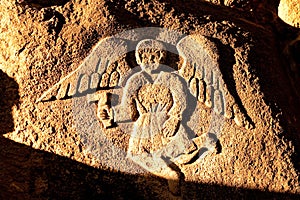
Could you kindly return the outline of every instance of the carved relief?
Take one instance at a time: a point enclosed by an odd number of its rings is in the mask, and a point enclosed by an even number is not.
[[[137,67],[128,65],[127,54],[130,45],[121,39],[106,39],[99,44],[108,48],[93,51],[91,56],[77,69],[46,92],[38,101],[45,101],[70,98],[74,96],[89,95],[89,101],[97,103],[96,116],[105,129],[109,129],[127,122],[132,125],[127,153],[127,157],[152,173],[169,179],[169,188],[172,193],[178,195],[180,191],[180,171],[175,170],[168,165],[174,163],[179,166],[188,163],[196,157],[204,156],[203,149],[211,150],[215,148],[215,143],[218,139],[218,133],[221,129],[222,118],[234,119],[236,125],[251,128],[251,124],[247,119],[228,90],[219,68],[217,49],[213,43],[201,36],[185,36],[175,46],[183,61],[178,71],[163,64],[167,59],[166,48],[163,42],[156,39],[145,39],[134,42]],[[198,101],[214,111],[212,115],[215,121],[211,123],[209,132],[199,136],[190,130],[187,123],[193,113],[187,110]],[[112,106],[109,94],[118,88],[123,89],[119,104]],[[96,66],[92,71],[90,67],[84,70],[85,65]],[[104,91],[100,93],[96,91]]]
[[[217,50],[214,44],[208,40],[202,37],[199,39],[203,40],[204,39],[206,43],[209,43],[210,49],[205,48],[200,45],[195,46],[195,40],[197,40],[197,37],[191,37],[189,36],[184,38],[176,45],[180,55],[184,57],[184,61],[183,66],[179,71],[180,74],[188,80],[189,80],[189,84],[193,94],[196,96],[199,101],[205,104],[209,108],[213,108],[216,112],[221,114],[229,119],[233,118],[237,125],[244,127],[250,130],[253,126],[246,116],[246,113],[243,113],[238,105],[235,101],[233,97],[228,90],[227,86],[223,79],[219,69]],[[225,99],[223,98],[227,98],[226,102],[234,102],[224,106]],[[217,58],[213,59],[209,56],[214,56]]]
[[[112,127],[113,123],[113,112],[110,106],[109,104],[108,106],[108,93],[103,93],[99,98],[97,106],[97,115],[98,119],[102,122],[105,128],[109,128]]]

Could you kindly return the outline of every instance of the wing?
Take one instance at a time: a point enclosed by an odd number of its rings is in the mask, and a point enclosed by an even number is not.
[[[130,68],[126,62],[125,57],[128,52],[128,42],[119,38],[114,37],[110,37],[102,40],[97,45],[90,54],[83,62],[78,68],[62,79],[56,84],[44,93],[36,102],[55,100],[57,99],[61,100],[70,98],[76,96],[83,96],[90,93],[94,92],[98,90],[111,88],[116,87],[119,81],[120,75],[125,74]]]
[[[188,81],[190,90],[193,95],[208,108],[213,108],[216,114],[222,115],[228,118],[233,118],[237,125],[246,127],[247,128],[251,128],[251,124],[247,118],[245,113],[243,113],[228,89],[219,67],[219,53],[217,48],[213,42],[202,36],[190,36],[185,37],[178,42],[177,47],[180,56],[183,57],[183,64],[178,73]]]
[[[175,45],[180,37],[180,34],[174,31],[167,31],[161,28],[150,27],[146,29],[142,28],[125,31],[110,37],[104,39],[99,42],[91,53],[83,62],[79,67],[45,92],[37,101],[37,102],[67,99],[76,96],[85,96],[83,95],[94,93],[99,90],[112,88],[122,82],[129,76],[131,67],[135,67],[136,63],[127,64],[125,58],[126,54],[130,56],[130,52],[134,51],[137,43],[141,40],[147,38],[155,39],[157,37],[164,41]],[[131,57],[128,61],[134,60]]]

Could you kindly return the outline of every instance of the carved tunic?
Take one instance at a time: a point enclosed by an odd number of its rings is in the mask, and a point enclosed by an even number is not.
[[[182,119],[182,113],[186,108],[187,104],[185,87],[179,76],[174,73],[164,72],[160,72],[156,79],[152,80],[151,76],[144,72],[139,72],[128,79],[123,96],[120,110],[115,109],[117,122],[127,120],[133,112],[137,112],[136,118],[131,119],[134,123],[132,134],[129,141],[128,154],[132,156],[154,155],[154,157],[167,157],[174,158],[183,153],[183,152],[190,143],[184,127],[179,123]],[[163,133],[164,123],[171,117],[176,118],[178,123],[178,128],[172,137],[168,137]]]
[[[152,153],[162,148],[167,142],[169,138],[165,138],[162,132],[164,123],[168,118],[168,112],[172,105],[172,97],[169,89],[157,84],[148,84],[141,87],[138,93],[138,98],[135,100],[137,108],[139,112],[139,117],[135,123],[130,146],[131,153],[136,154],[140,154],[144,152]]]

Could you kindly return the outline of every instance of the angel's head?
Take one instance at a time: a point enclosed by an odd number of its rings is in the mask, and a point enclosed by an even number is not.
[[[147,71],[151,71],[155,70],[160,66],[158,65],[162,63],[165,61],[166,57],[166,51],[165,47],[162,42],[160,42],[156,40],[149,39],[145,39],[145,40],[140,41],[137,45],[135,54],[137,63],[141,66],[143,70]]]

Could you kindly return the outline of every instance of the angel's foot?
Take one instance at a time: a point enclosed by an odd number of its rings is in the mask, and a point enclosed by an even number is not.
[[[206,136],[204,135],[202,135],[192,139],[191,145],[187,148],[183,154],[177,157],[174,161],[179,164],[187,164],[191,162],[192,160],[196,160],[198,159],[200,155],[200,151],[204,145],[204,144],[206,140]]]
[[[177,163],[183,165],[181,164],[186,164],[191,162],[193,160],[198,159],[196,158],[198,155],[199,150],[196,146],[196,149],[192,150],[181,155],[174,159],[176,160],[173,160]],[[194,142],[193,145],[194,146],[195,146]]]
[[[184,152],[184,153],[176,158],[175,159],[174,161],[179,164],[187,164],[191,162],[193,161],[191,160],[197,160],[199,156],[199,152],[203,146],[203,145],[205,141],[205,136],[202,135],[202,136],[197,137],[193,139],[190,145]]]

